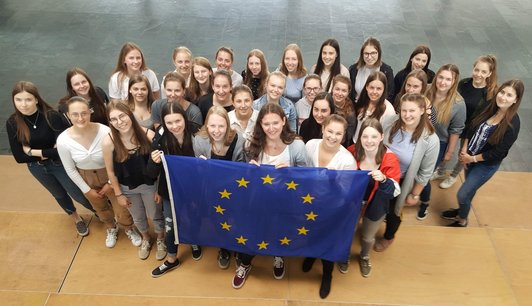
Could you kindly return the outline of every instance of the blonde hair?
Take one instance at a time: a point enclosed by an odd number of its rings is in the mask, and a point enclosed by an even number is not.
[[[231,128],[230,120],[227,111],[221,106],[213,105],[209,110],[206,116],[204,124],[198,132],[197,135],[203,138],[208,138],[212,144],[213,140],[208,131],[207,127],[210,117],[215,114],[221,117],[225,120],[227,127],[226,132],[224,136],[224,145],[229,146],[233,141],[236,134],[236,131]]]
[[[451,118],[453,105],[462,99],[461,95],[457,91],[459,75],[459,70],[457,66],[453,64],[445,64],[438,70],[435,76],[433,83],[428,89],[425,95],[429,100],[435,107],[437,111],[437,122],[441,124],[445,124],[449,122]],[[450,71],[453,77],[453,81],[451,87],[447,93],[445,99],[436,105],[434,105],[437,90],[436,86],[437,82],[437,77],[444,71]]]

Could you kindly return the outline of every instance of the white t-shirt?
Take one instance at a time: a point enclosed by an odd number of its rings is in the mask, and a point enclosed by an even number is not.
[[[259,163],[262,164],[272,165],[276,165],[280,163],[285,163],[289,165],[290,166],[294,166],[290,164],[290,155],[289,146],[287,145],[283,151],[278,155],[273,156],[266,154],[268,153],[262,152],[260,155],[260,159]]]
[[[356,170],[357,166],[354,158],[352,154],[346,149],[342,146],[340,146],[338,151],[333,157],[330,161],[326,168],[337,170]],[[312,139],[307,142],[305,146],[307,151],[307,154],[311,161],[313,167],[319,167],[319,147],[323,139]]]
[[[386,108],[385,107],[385,112],[384,112],[379,120],[380,123],[382,124],[387,117],[396,115],[395,110],[393,106],[389,101],[385,99],[384,103]],[[373,113],[366,112],[366,115],[363,117],[357,117],[357,127],[355,132],[353,136],[353,142],[356,143],[360,129],[361,126],[364,120],[372,114]]]
[[[298,119],[298,127],[300,126],[302,122],[310,116],[312,106],[306,98],[307,97],[303,97],[297,102],[295,104],[296,111]]]
[[[124,77],[120,86],[119,87],[118,78],[119,72],[115,72],[111,77],[109,83],[109,94],[110,98],[117,99],[127,100],[128,96],[129,76]],[[147,69],[142,72],[143,75],[146,76],[149,81],[152,91],[152,92],[156,92],[160,90],[158,80],[156,75],[151,69]]]
[[[229,111],[228,115],[230,122],[231,128],[232,128],[240,133],[241,133],[245,140],[250,140],[253,134],[254,129],[258,115],[259,112],[253,109],[252,114],[249,120],[248,119],[247,127],[244,129],[240,124],[236,116],[236,112],[235,110]]]

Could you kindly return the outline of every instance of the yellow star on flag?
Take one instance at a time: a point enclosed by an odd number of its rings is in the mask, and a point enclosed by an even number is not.
[[[316,217],[319,215],[313,213],[313,211],[309,212],[311,213],[305,214],[307,218],[307,220],[311,220],[316,221]]]
[[[245,238],[241,235],[240,237],[234,238],[236,239],[238,244],[242,244],[245,245],[247,240],[249,240]]]
[[[263,184],[272,184],[272,180],[273,182],[274,178],[270,177],[269,174],[265,177],[261,177],[262,181],[263,179]]]
[[[287,185],[287,190],[294,189],[292,190],[296,190],[296,186],[300,185],[296,183],[292,180],[291,182],[287,183],[284,184]]]
[[[224,211],[227,210],[223,208],[219,205],[215,206],[213,206],[215,209],[217,214],[218,213],[222,215],[224,214]]]
[[[279,240],[282,246],[283,245],[290,245],[288,244],[292,241],[285,236],[284,238]]]
[[[237,184],[238,182],[238,187],[243,187],[247,188],[248,186],[246,185],[250,182],[248,181],[246,181],[243,177],[239,180],[236,180]]]
[[[229,229],[233,226],[231,225],[230,225],[226,222],[222,223],[220,223],[220,224],[222,228],[223,229],[229,231],[231,230]]]
[[[303,226],[304,227],[298,228],[297,228],[299,236],[300,235],[308,235],[306,234],[310,231],[308,230]]]
[[[311,194],[307,194],[306,196],[300,198],[304,199],[303,200],[303,204],[306,203],[312,204],[312,200],[315,198],[309,195]]]
[[[259,250],[263,249],[267,249],[267,246],[270,244],[265,242],[265,241],[263,241],[259,244],[256,245],[259,247]]]
[[[230,199],[230,197],[229,196],[233,193],[228,192],[225,188],[224,191],[218,193],[221,195],[221,198],[225,198]]]

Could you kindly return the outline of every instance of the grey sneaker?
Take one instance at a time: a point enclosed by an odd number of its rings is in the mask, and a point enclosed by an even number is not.
[[[76,222],[75,226],[78,233],[81,237],[84,237],[88,235],[89,233],[89,229],[82,218],[81,219],[81,220],[77,222]]]
[[[337,264],[339,271],[343,274],[344,274],[348,273],[349,269],[349,262],[347,261],[345,262],[337,262]]]
[[[430,179],[431,181],[434,180],[440,180],[446,178],[446,174],[444,173],[440,173],[439,169],[436,169],[433,173]]]
[[[284,277],[285,271],[284,261],[282,257],[275,256],[274,259],[273,270],[273,274],[275,279],[281,279]]]
[[[126,231],[126,234],[129,239],[134,246],[138,247],[141,245],[142,241],[142,239],[140,235],[133,229],[130,229]]]
[[[227,250],[221,249],[220,248],[218,255],[218,266],[222,269],[227,269],[229,265],[230,258],[230,254]]]
[[[362,276],[365,277],[369,277],[371,273],[371,265],[370,261],[369,256],[365,256],[367,257],[360,257],[359,260],[360,271]]]
[[[167,254],[167,248],[164,241],[165,240],[157,239],[156,244],[156,260],[160,260],[159,261],[165,258]]]
[[[142,240],[141,245],[138,251],[138,255],[140,259],[144,260],[148,258],[150,253],[151,247],[150,242],[147,240]]]

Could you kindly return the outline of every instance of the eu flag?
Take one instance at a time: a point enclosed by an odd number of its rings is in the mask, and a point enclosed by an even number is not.
[[[338,171],[321,168],[292,167],[277,169],[267,165],[258,166],[250,164],[216,160],[204,160],[196,158],[166,155],[164,159],[171,200],[176,218],[176,239],[183,243],[220,247],[235,251],[251,254],[282,256],[302,256],[326,259],[334,262],[347,260],[364,193],[368,183],[367,171]]]

